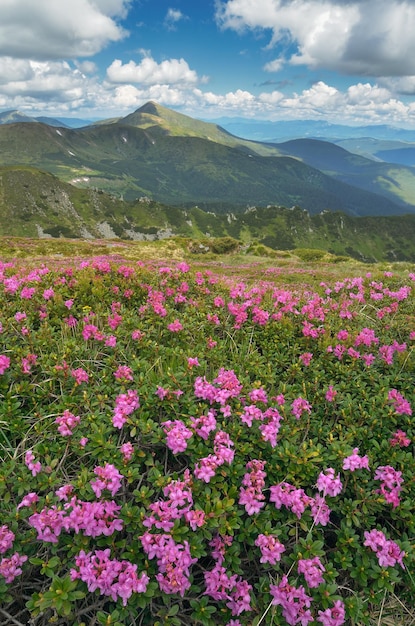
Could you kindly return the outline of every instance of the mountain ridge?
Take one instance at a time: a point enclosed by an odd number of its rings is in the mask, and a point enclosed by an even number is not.
[[[184,209],[164,205],[145,197],[135,202],[127,202],[96,189],[82,189],[61,181],[51,174],[32,167],[0,167],[0,237],[11,237],[102,239],[155,240],[176,236],[188,238],[191,248],[200,252],[241,245],[257,254],[273,255],[272,250],[292,250],[303,248],[329,252],[335,255],[344,255],[368,262],[381,261],[400,261],[415,262],[415,215],[353,217],[340,212],[328,211],[313,215],[298,207],[288,208],[274,206],[251,208],[240,213],[215,214],[194,206]]]
[[[282,146],[250,141],[234,136],[217,125],[200,121],[176,112],[150,101],[132,113],[109,123],[94,124],[77,129],[50,126],[39,122],[0,125],[0,165],[31,165],[50,172],[66,182],[71,182],[81,187],[98,188],[130,200],[144,195],[168,205],[187,206],[197,204],[218,211],[231,207],[242,210],[248,206],[284,205],[289,206],[299,205],[313,214],[324,210],[339,210],[353,215],[384,214],[399,214],[415,212],[415,191],[413,201],[408,192],[404,196],[391,177],[391,189],[385,189],[379,184],[373,188],[361,189],[349,178],[342,179],[342,172],[325,172],[307,162],[303,154],[287,153]],[[397,169],[399,175],[403,174],[409,179],[398,182],[405,190],[411,188],[412,179],[406,168]]]

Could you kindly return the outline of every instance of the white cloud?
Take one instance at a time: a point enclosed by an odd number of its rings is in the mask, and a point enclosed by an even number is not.
[[[169,8],[166,15],[164,22],[166,27],[170,30],[174,30],[176,28],[176,24],[180,21],[187,18],[181,11],[177,9]]]
[[[278,58],[274,60],[265,64],[263,70],[264,68],[264,71],[275,73],[273,72],[279,72],[283,67],[285,63],[285,60],[281,58]]]
[[[147,85],[163,84],[172,85],[178,84],[185,85],[192,85],[197,83],[199,79],[196,72],[190,68],[187,62],[183,59],[173,59],[162,61],[159,65],[153,58],[146,56],[138,65],[133,61],[123,64],[121,60],[116,59],[107,69],[107,77],[110,82],[115,83],[131,83]]]
[[[0,56],[44,60],[82,57],[94,55],[110,42],[120,41],[126,34],[113,18],[122,17],[129,3],[124,0],[47,0],[1,0],[0,5]]]
[[[217,0],[216,18],[219,25],[242,33],[246,30],[270,30],[270,45],[287,43],[288,38],[297,46],[297,51],[290,58],[292,64],[305,64],[313,68],[327,68],[345,73],[378,76],[399,76],[415,74],[415,3],[411,0],[350,0],[346,2],[338,0]]]

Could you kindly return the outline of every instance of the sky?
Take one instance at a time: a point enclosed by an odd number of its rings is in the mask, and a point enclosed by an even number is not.
[[[415,0],[0,0],[0,111],[16,109],[29,115],[45,115],[53,117],[75,117],[93,120],[127,115],[150,100],[196,118],[211,120],[225,117],[275,120],[322,120],[349,125],[378,124],[415,128]]]

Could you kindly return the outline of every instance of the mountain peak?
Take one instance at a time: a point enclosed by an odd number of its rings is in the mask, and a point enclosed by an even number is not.
[[[154,101],[149,101],[135,111],[135,113],[140,113],[154,115],[158,115],[162,107],[156,102]]]

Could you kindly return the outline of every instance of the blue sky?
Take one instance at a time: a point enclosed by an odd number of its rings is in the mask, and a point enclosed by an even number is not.
[[[415,0],[0,0],[0,110],[17,109],[31,115],[78,117],[93,119],[126,115],[150,100],[198,118],[239,117],[276,120],[295,119],[321,119],[344,124],[388,124],[415,129]]]

